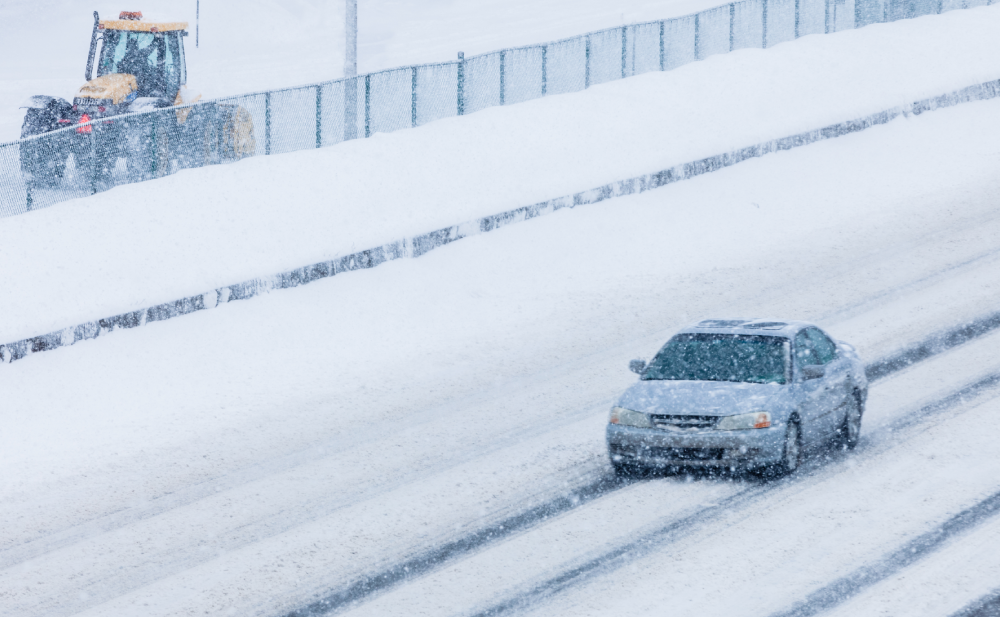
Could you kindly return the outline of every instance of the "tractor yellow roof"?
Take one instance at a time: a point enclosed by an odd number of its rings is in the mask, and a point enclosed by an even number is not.
[[[146,21],[139,19],[120,19],[116,20],[99,20],[99,29],[122,31],[159,32],[186,30],[188,26],[188,22],[160,22]]]

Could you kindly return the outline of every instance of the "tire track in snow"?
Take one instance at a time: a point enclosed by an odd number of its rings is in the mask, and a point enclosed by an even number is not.
[[[302,617],[325,614],[346,609],[392,587],[433,571],[452,561],[514,534],[527,530],[545,521],[593,501],[632,483],[617,478],[612,474],[607,474],[568,494],[551,500],[462,537],[429,550],[405,561],[393,565],[386,569],[357,580],[306,607],[288,613],[287,617]]]
[[[772,614],[771,617],[811,617],[839,605],[871,586],[901,571],[941,548],[947,541],[1000,513],[1000,492],[996,492],[985,499],[955,515],[934,529],[919,536],[873,563],[864,565],[848,575],[812,593],[789,609]],[[1000,375],[995,375],[994,383],[1000,381]],[[995,607],[1000,611],[1000,603]],[[985,605],[982,610],[990,610]],[[972,614],[990,614],[978,612]]]
[[[1000,588],[979,599],[950,617],[1000,617]]]
[[[632,541],[617,547],[475,613],[468,617],[495,617],[526,608],[583,582],[592,576],[606,573],[671,544],[691,530],[711,523],[726,513],[729,507],[737,505],[751,505],[769,496],[776,489],[806,482],[810,476],[802,474],[743,491],[704,509],[679,519],[670,521]],[[864,440],[882,451],[888,451],[901,444],[904,440],[883,438],[891,434],[897,437],[900,430],[916,427],[926,420],[966,402],[974,397],[1000,385],[1000,371],[969,384],[888,425]],[[947,539],[970,528],[977,522],[1000,512],[1000,491],[960,513],[941,526],[916,538],[891,556],[905,550],[923,557],[941,547]],[[855,578],[848,577],[831,585],[827,593],[816,598],[828,602],[823,611],[897,571],[890,570],[885,558],[872,567],[873,581],[864,577],[867,568],[860,569]],[[857,590],[848,594],[839,587],[832,587],[845,581],[857,583]],[[771,617],[804,617],[817,612],[781,613]],[[815,459],[801,471],[816,471],[821,463]],[[807,605],[800,610],[809,610]]]
[[[568,512],[629,485],[629,481],[617,481],[611,474],[599,478],[567,495],[561,496],[445,544],[427,550],[404,561],[354,580],[335,589],[322,598],[289,613],[284,617],[311,617],[342,612],[362,602],[446,565],[451,562],[541,524],[554,517]],[[756,500],[776,488],[787,484],[786,479],[770,484],[746,489],[713,505],[671,522],[638,541],[624,545],[552,579],[537,590],[550,589],[554,593],[612,561],[639,555],[641,550],[652,546],[652,537],[667,541],[695,525],[703,523],[746,500]],[[992,332],[1000,327],[1000,310],[976,320],[935,333],[919,342],[867,365],[866,370],[872,383],[904,369]],[[968,385],[889,424],[866,440],[871,441],[884,433],[894,433],[919,424],[930,416],[955,406],[983,391],[1000,383],[1000,372]],[[520,597],[475,614],[479,617],[502,614],[525,606]],[[528,603],[532,603],[543,596],[534,594]]]

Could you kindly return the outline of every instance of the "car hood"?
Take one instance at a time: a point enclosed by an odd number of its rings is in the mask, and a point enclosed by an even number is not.
[[[783,389],[780,384],[762,384],[706,381],[641,380],[626,391],[618,400],[618,406],[647,413],[721,416],[758,411],[766,407],[769,401]]]

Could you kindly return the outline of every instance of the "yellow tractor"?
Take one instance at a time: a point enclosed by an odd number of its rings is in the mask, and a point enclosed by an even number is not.
[[[158,177],[179,168],[236,160],[254,154],[256,148],[252,118],[247,110],[234,104],[198,103],[200,96],[188,92],[184,39],[187,35],[187,22],[144,21],[141,12],[122,12],[117,20],[101,20],[96,10],[86,69],[86,81],[71,102],[52,96],[32,96],[21,106],[27,109],[21,133],[21,138],[56,132],[21,143],[22,174],[31,187],[54,187],[62,184],[70,156],[74,159],[77,178],[97,190],[109,185]],[[171,112],[140,113],[175,107],[181,107]],[[124,171],[119,169],[118,160],[125,159]],[[97,76],[93,75],[96,60]]]

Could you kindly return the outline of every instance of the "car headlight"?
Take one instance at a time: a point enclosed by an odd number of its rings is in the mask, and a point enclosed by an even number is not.
[[[652,424],[650,418],[647,414],[620,407],[613,407],[610,414],[609,423],[640,428],[651,428]]]
[[[716,425],[716,430],[741,430],[767,428],[771,426],[771,416],[769,412],[755,412],[753,413],[722,417]]]

